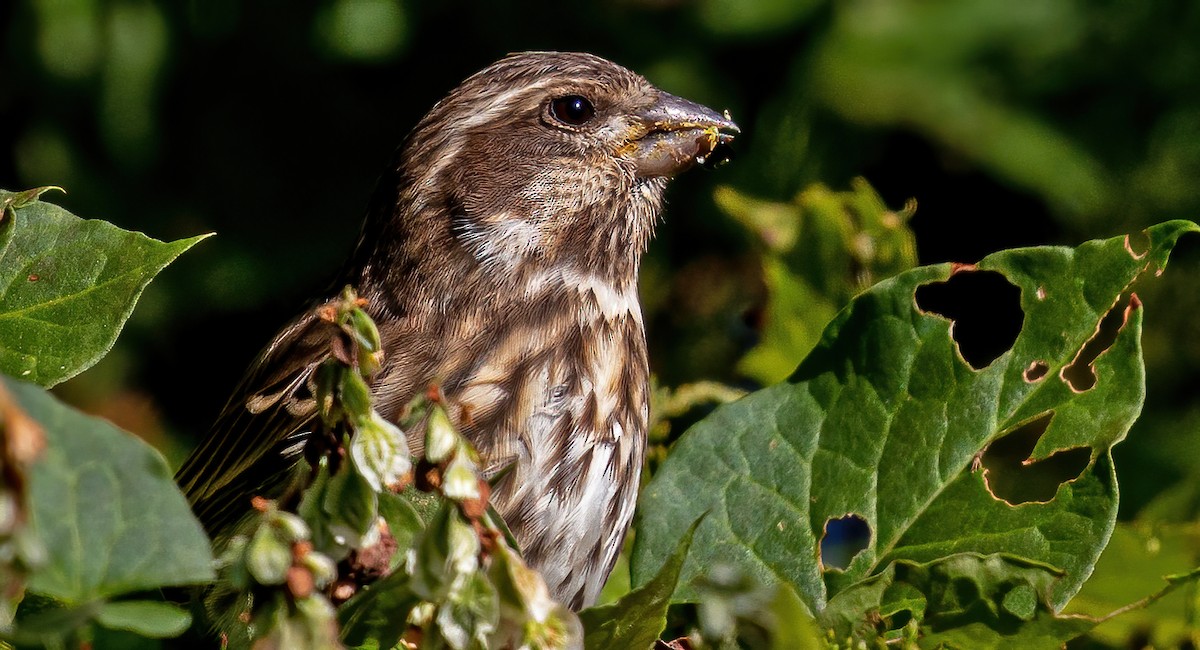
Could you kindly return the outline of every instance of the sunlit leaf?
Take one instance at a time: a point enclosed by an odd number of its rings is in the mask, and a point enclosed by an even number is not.
[[[787,381],[720,408],[684,435],[643,493],[633,560],[634,584],[645,584],[672,548],[673,533],[704,511],[712,512],[698,530],[675,597],[693,599],[690,580],[717,563],[729,563],[768,581],[786,581],[819,614],[835,594],[902,559],[922,563],[965,552],[1015,554],[1063,571],[1047,602],[1059,609],[1089,574],[1114,525],[1118,493],[1109,449],[1124,437],[1141,407],[1145,387],[1140,354],[1141,304],[1128,290],[1143,272],[1162,270],[1179,235],[1200,230],[1191,222],[1170,222],[1147,230],[1147,236],[1094,241],[1074,249],[1045,247],[1004,251],[985,258],[975,269],[945,265],[919,268],[888,280],[857,297],[829,326],[821,343]],[[977,272],[998,273],[1018,288],[1021,330],[996,357],[971,367],[951,335],[962,336],[969,327],[917,308],[917,289]],[[870,540],[843,571],[821,565],[821,547],[827,524],[850,514],[867,525]],[[999,438],[1029,445],[994,444]],[[1092,341],[1103,320],[1105,335]]]
[[[0,372],[45,386],[52,386],[79,373],[96,363],[111,347],[144,288],[167,264],[206,236],[194,237],[165,244],[139,233],[125,231],[101,220],[81,220],[62,208],[40,201],[21,201],[5,208],[0,219]],[[0,190],[0,204],[20,195]]]

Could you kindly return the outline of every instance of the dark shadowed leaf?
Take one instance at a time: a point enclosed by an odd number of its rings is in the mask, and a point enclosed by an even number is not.
[[[39,387],[5,378],[6,387],[30,416],[44,428],[47,447],[32,469],[30,480],[31,529],[47,550],[47,563],[30,577],[28,589],[73,606],[132,592],[166,586],[202,583],[213,578],[212,561],[208,540],[174,481],[165,460],[146,443],[98,418],[88,416],[62,404]]]
[[[890,566],[881,574],[847,588],[832,598],[820,617],[822,626],[833,631],[836,639],[873,640],[878,629],[864,622],[863,612],[890,616],[903,611],[922,624],[925,631],[919,642],[921,648],[1055,648],[1095,627],[1096,619],[1055,616],[1049,601],[1053,585],[1061,572],[1019,558],[994,555],[959,554],[926,564],[898,561]],[[911,594],[922,594],[922,599],[912,599]],[[882,620],[875,615],[864,620]]]
[[[40,192],[13,193],[0,190],[0,314],[0,371],[43,386],[52,386],[73,376],[93,365],[110,349],[145,286],[170,262],[207,235],[166,243],[155,240],[140,233],[125,231],[104,221],[79,219],[60,207],[36,199]]]
[[[390,533],[397,543],[397,551],[392,561],[392,567],[403,560],[404,552],[410,548],[424,529],[424,521],[412,501],[403,496],[388,492],[382,492],[379,498],[379,513],[387,525]],[[417,490],[407,490],[406,493],[413,493]]]
[[[709,510],[684,568],[676,598],[694,599],[691,579],[717,563],[733,564],[765,581],[786,581],[818,615],[835,594],[900,560],[925,563],[963,552],[1013,554],[1062,570],[1047,601],[1058,610],[1090,573],[1113,528],[1118,492],[1109,448],[1122,439],[1140,410],[1145,392],[1140,343],[1141,303],[1129,289],[1138,276],[1163,269],[1178,237],[1199,227],[1179,220],[1154,227],[1143,236],[1089,242],[1077,248],[1040,247],[999,252],[972,267],[941,265],[907,271],[861,294],[833,320],[817,347],[787,381],[720,408],[684,435],[643,494],[633,561],[634,584],[644,584],[673,549],[674,531]],[[978,370],[962,359],[949,319],[917,308],[916,291],[974,271],[994,271],[1019,289],[1020,333]],[[821,564],[821,547],[827,524],[850,514],[866,524],[870,540],[842,571]]]
[[[408,626],[406,618],[407,612],[421,600],[409,586],[409,578],[404,571],[396,571],[384,579],[365,587],[349,601],[338,609],[338,620],[341,627],[342,641],[351,647],[365,646],[374,641],[382,648],[390,648],[396,644]]]
[[[725,37],[751,37],[783,31],[800,23],[813,11],[819,7],[821,3],[810,0],[704,0],[697,4],[700,19],[708,30],[717,35]]]
[[[42,647],[46,648],[63,647],[70,635],[94,619],[102,603],[93,602],[71,607],[63,607],[55,601],[34,595],[26,598],[22,603],[19,614],[19,623],[15,629],[5,631],[5,636],[0,639],[0,644],[11,640],[18,648],[33,647]]]

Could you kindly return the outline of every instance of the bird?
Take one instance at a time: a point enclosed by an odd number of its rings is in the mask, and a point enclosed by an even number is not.
[[[464,80],[419,121],[392,157],[373,194],[358,241],[334,287],[352,286],[378,326],[384,355],[371,387],[376,410],[391,422],[432,383],[439,386],[452,421],[477,450],[485,476],[497,477],[490,500],[516,539],[526,563],[540,571],[554,600],[578,610],[594,603],[619,554],[632,519],[645,452],[649,409],[649,368],[643,316],[638,296],[639,263],[659,220],[669,179],[697,164],[710,164],[728,156],[728,143],[740,130],[728,115],[658,89],[639,74],[587,52],[523,52],[509,55]],[[175,476],[201,522],[217,540],[250,512],[250,498],[277,492],[317,422],[312,373],[330,349],[330,331],[310,309],[281,330],[252,364],[208,433]],[[423,440],[410,434],[410,447],[419,454]]]

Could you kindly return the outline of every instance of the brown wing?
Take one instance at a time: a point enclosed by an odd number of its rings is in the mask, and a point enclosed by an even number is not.
[[[204,440],[188,457],[175,476],[201,522],[214,538],[220,537],[250,509],[250,499],[254,496],[276,497],[288,481],[315,422],[315,404],[310,383],[313,370],[329,353],[333,327],[310,312],[280,333],[260,355],[232,396]]]

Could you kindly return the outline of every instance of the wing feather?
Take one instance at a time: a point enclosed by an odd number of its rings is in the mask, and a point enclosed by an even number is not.
[[[219,535],[248,511],[252,496],[277,497],[287,483],[303,449],[303,443],[315,425],[316,407],[311,384],[314,369],[328,356],[336,327],[309,312],[280,333],[260,355],[223,409],[207,436],[185,461],[175,477],[209,534]]]

